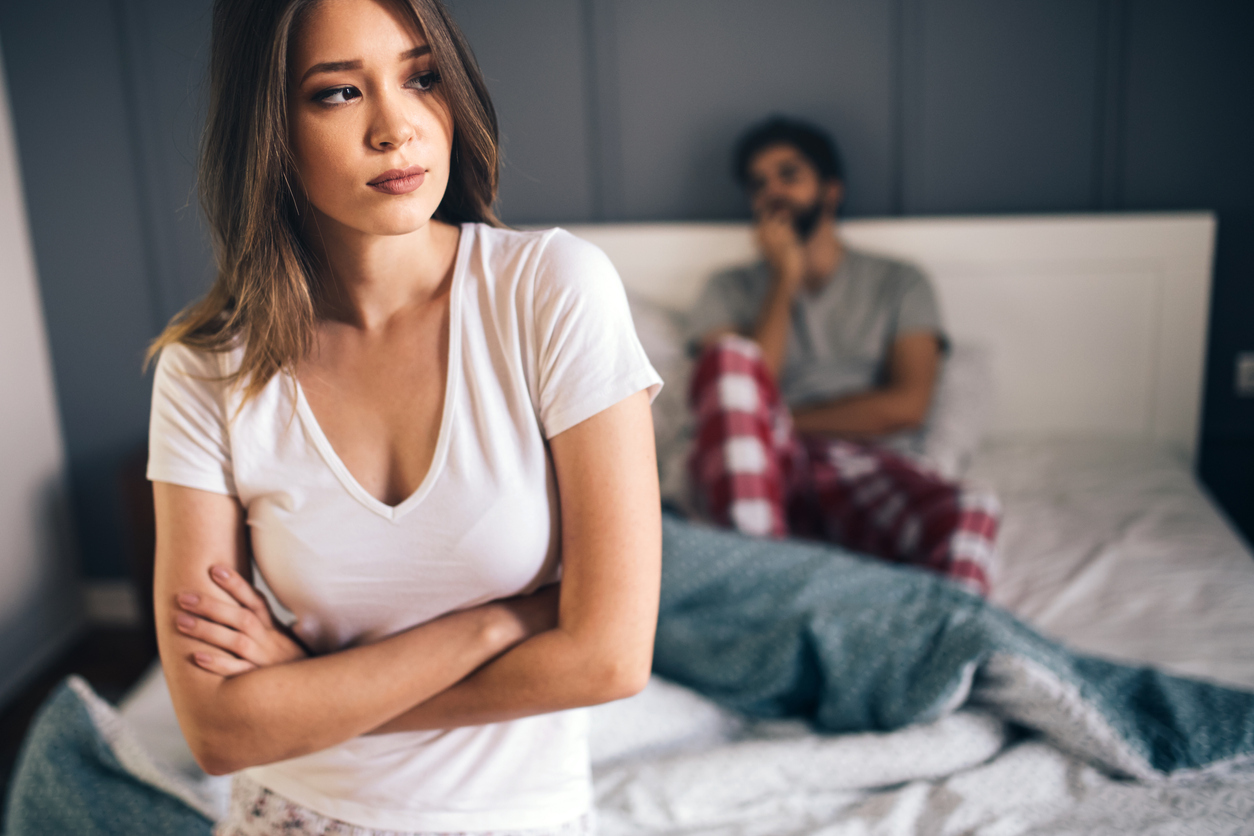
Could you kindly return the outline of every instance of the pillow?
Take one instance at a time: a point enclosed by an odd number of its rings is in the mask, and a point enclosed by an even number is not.
[[[687,503],[686,458],[694,432],[694,422],[687,405],[687,393],[693,368],[693,360],[688,356],[684,343],[685,324],[683,315],[629,292],[628,299],[637,334],[650,361],[665,383],[662,391],[654,401],[652,409],[662,498],[683,508]]]
[[[112,706],[100,699],[82,679],[72,676],[59,685],[41,707],[25,739],[9,792],[4,833],[11,836],[166,836],[170,834],[210,836],[214,811],[182,776],[155,761],[144,751]]]
[[[921,458],[947,479],[958,479],[964,474],[986,434],[994,407],[995,392],[991,352],[986,347],[959,343],[951,347],[943,363],[927,420],[921,429],[888,437],[883,443],[896,451]]]

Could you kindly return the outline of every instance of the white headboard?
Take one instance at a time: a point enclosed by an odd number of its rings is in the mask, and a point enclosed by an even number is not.
[[[991,430],[995,437],[1095,435],[1151,439],[1173,443],[1192,460],[1196,450],[1210,287],[1215,218],[1207,213],[857,220],[844,223],[841,232],[852,246],[912,261],[933,277],[949,332],[955,342],[987,346],[994,356],[998,406]],[[666,223],[568,226],[569,230],[606,250],[631,292],[677,310],[686,310],[712,271],[756,257],[749,229],[745,224]]]

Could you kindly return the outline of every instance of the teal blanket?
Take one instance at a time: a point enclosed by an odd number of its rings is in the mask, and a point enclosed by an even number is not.
[[[84,682],[73,676],[62,683],[42,705],[26,737],[8,793],[3,834],[9,836],[210,836],[212,825],[209,817],[178,779],[155,767],[146,755],[124,733],[115,713]]]
[[[755,539],[665,516],[663,526],[663,581],[654,670],[729,707],[757,717],[803,716],[824,732],[886,731],[933,720],[967,704],[982,706],[1119,775],[1142,779],[1254,765],[1254,694],[1077,654],[1043,637],[1007,613],[932,574],[867,559],[824,544]]]

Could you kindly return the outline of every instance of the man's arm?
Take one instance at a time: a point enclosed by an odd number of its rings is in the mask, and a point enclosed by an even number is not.
[[[759,247],[770,269],[770,284],[751,337],[762,351],[763,361],[776,380],[784,365],[791,328],[791,310],[794,297],[804,282],[806,265],[802,244],[793,227],[790,216],[783,210],[759,216],[755,231]]]
[[[709,321],[707,309],[713,307],[726,315],[724,321],[698,332],[697,344],[703,350],[720,338],[729,334],[744,336],[756,342],[762,351],[764,362],[773,375],[777,376],[784,365],[791,327],[791,308],[794,297],[803,284],[805,275],[805,258],[802,246],[786,214],[777,212],[757,218],[755,229],[758,246],[768,266],[769,283],[767,292],[759,304],[751,326],[728,322],[733,318],[719,294],[732,293],[732,288],[714,281],[707,286],[695,309]]]
[[[881,388],[794,410],[794,425],[798,431],[856,439],[871,439],[920,426],[927,417],[939,368],[940,352],[938,336],[931,332],[914,332],[899,336],[892,345],[889,360],[889,381]]]

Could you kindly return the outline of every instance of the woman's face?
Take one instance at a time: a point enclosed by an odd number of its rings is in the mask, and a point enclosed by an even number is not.
[[[312,9],[293,39],[289,53],[289,137],[301,186],[316,215],[353,230],[371,235],[397,235],[412,232],[428,222],[441,201],[448,183],[453,126],[451,114],[439,92],[439,77],[424,36],[386,6],[374,0],[323,0]]]

